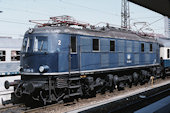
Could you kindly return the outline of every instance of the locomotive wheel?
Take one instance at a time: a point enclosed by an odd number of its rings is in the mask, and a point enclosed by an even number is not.
[[[33,99],[30,95],[23,95],[22,100],[24,101],[25,105],[33,108],[38,107],[40,107],[44,105],[42,101],[38,101]]]
[[[166,76],[165,71],[164,71],[160,73],[160,77],[163,79],[165,79]]]
[[[130,89],[132,87],[133,79],[133,77],[131,76],[127,77],[129,78],[128,83],[127,83]]]
[[[140,82],[140,85],[144,85],[145,83],[142,79]]]
[[[23,82],[22,82],[18,84],[14,91],[14,93],[17,98],[21,98],[23,94],[22,88]]]
[[[109,91],[110,93],[113,92],[113,91],[115,87],[112,83],[112,86],[109,87]]]
[[[132,86],[132,83],[130,81],[128,84],[129,88],[133,87]]]
[[[133,81],[132,81],[135,86],[137,86],[139,81],[139,74],[136,72],[134,72],[132,76],[133,76],[132,79],[133,77]]]
[[[117,86],[118,90],[119,91],[124,90],[124,84],[125,83],[121,82],[117,85],[118,87]]]

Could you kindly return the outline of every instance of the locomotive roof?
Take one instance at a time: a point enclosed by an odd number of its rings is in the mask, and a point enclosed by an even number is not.
[[[45,26],[47,27],[42,27],[34,28],[33,34],[34,33],[59,33],[72,34],[76,34],[88,36],[105,37],[121,39],[135,40],[142,41],[152,42],[156,42],[157,41],[153,38],[151,38],[148,36],[149,37],[145,36],[140,36],[136,34],[131,32],[131,31],[122,30],[113,28],[111,29],[106,28],[105,30],[87,29],[81,29],[69,27],[63,26],[55,27]],[[26,35],[28,32],[27,30]]]

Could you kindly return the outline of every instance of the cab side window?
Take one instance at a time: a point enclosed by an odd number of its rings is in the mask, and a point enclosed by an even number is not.
[[[76,44],[77,40],[76,42],[76,36],[71,36],[71,51],[72,53],[76,53],[77,51],[77,42]]]
[[[153,52],[153,47],[151,43],[150,46],[150,52]]]

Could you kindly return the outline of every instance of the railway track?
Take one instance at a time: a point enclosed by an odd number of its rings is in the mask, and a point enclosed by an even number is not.
[[[22,110],[26,109],[26,106],[23,104],[18,104],[14,105],[9,105],[1,107],[0,108],[0,113],[17,113]]]
[[[51,108],[58,106],[61,106],[61,104],[51,104],[53,105],[49,105],[45,106],[32,109],[30,109],[20,112],[21,113],[43,113],[41,112],[45,110],[46,111]],[[55,113],[55,112],[54,111],[54,113]]]
[[[150,87],[154,87],[154,85],[152,86],[151,85],[150,83],[147,83],[143,85],[134,86],[131,88],[125,88],[125,90],[119,91],[115,90],[113,93],[105,92],[107,93],[100,95],[102,94],[97,94],[96,97],[85,99],[79,99],[78,101],[76,100],[72,102],[62,103],[53,104],[41,107],[36,108],[32,108],[26,107],[25,106],[21,104],[22,105],[12,105],[6,106],[2,108],[0,108],[0,113],[60,113],[67,112],[71,111],[75,109],[79,109],[83,107],[84,106],[92,105],[96,103],[99,103],[107,99],[109,100],[111,98],[123,95],[129,92],[129,93],[139,89],[144,88],[145,88],[147,91],[149,87]],[[170,77],[169,77],[165,79],[167,80],[163,80],[159,79],[155,81],[155,85],[163,83],[166,81],[170,82]]]

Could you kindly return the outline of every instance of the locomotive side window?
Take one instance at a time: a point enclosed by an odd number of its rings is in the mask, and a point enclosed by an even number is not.
[[[144,43],[141,43],[141,52],[144,52]]]
[[[19,61],[20,59],[20,51],[16,51],[14,50],[12,51],[11,52],[11,61]]]
[[[115,41],[110,41],[110,51],[115,51]]]
[[[170,58],[170,49],[167,49],[167,58]]]
[[[77,51],[77,45],[76,40],[76,36],[71,36],[71,51],[72,53],[76,53]]]
[[[93,51],[99,51],[99,39],[93,39]]]
[[[150,52],[154,51],[153,50],[153,47],[151,43],[150,45]]]
[[[6,59],[5,60],[6,52],[7,51],[0,50],[0,61],[5,61]]]
[[[47,37],[43,36],[37,36],[34,41],[34,52],[44,52],[48,51],[48,44]]]

